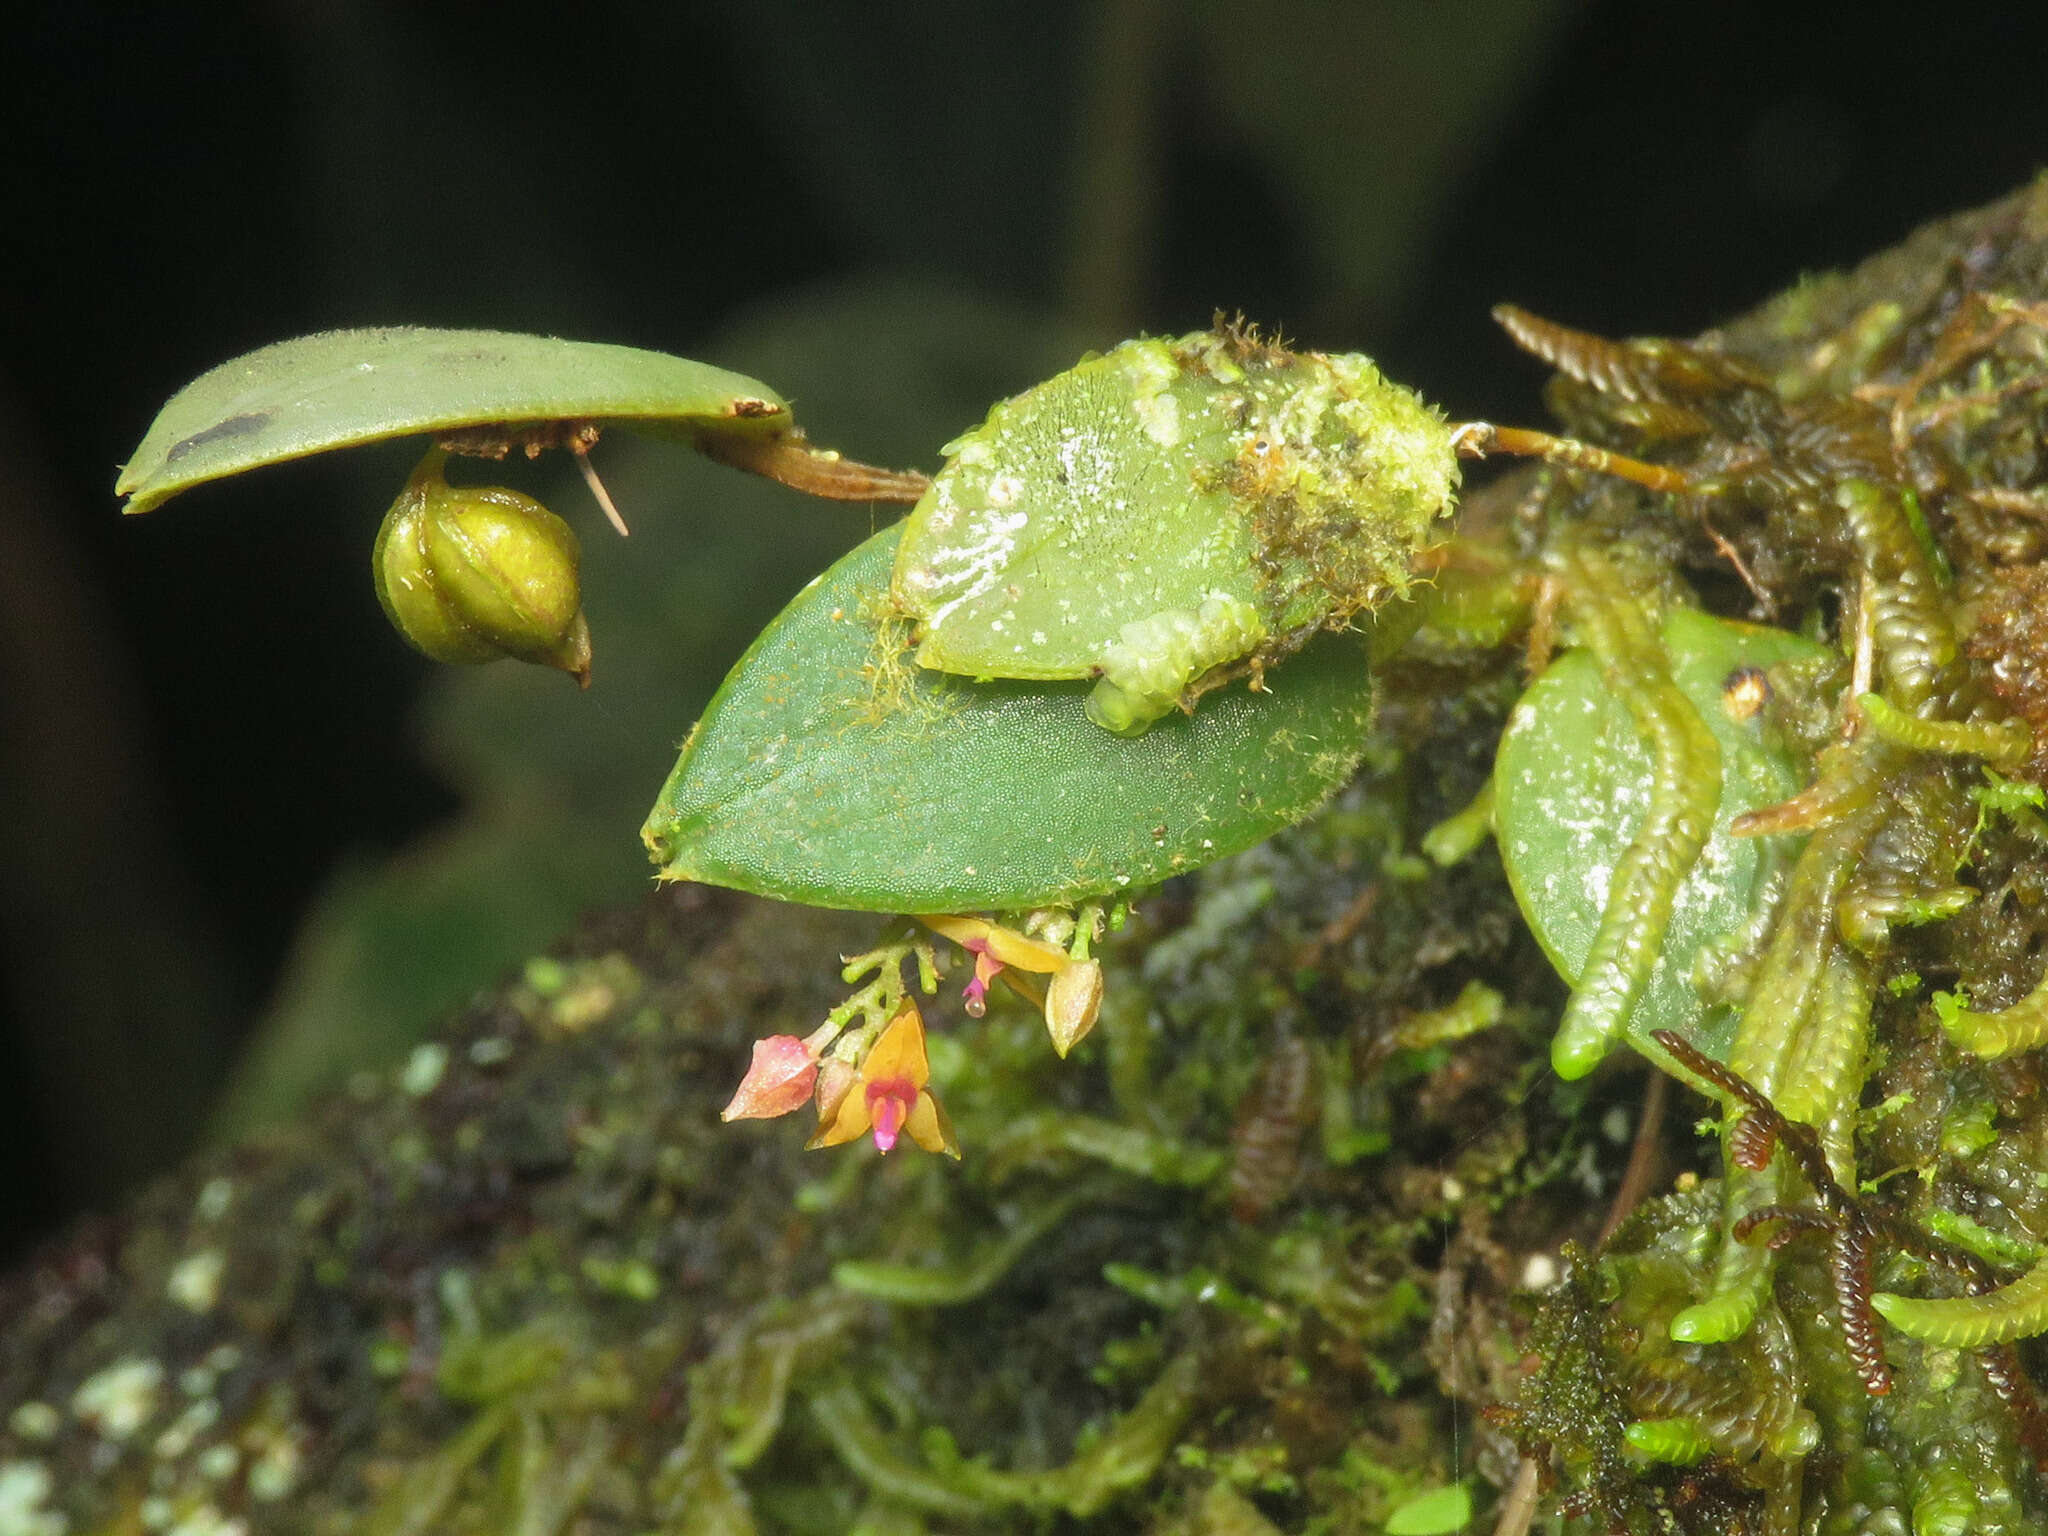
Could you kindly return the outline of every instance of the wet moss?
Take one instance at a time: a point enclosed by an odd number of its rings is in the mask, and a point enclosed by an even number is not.
[[[1387,670],[1386,702],[1359,779],[1313,824],[1154,894],[1102,953],[1113,980],[1098,1029],[1062,1065],[1021,1005],[934,1030],[931,1061],[967,1160],[801,1152],[801,1127],[716,1121],[756,1036],[806,1032],[838,999],[830,956],[871,947],[872,923],[679,888],[601,920],[448,1023],[431,1046],[292,1127],[193,1165],[118,1215],[71,1232],[0,1287],[0,1487],[21,1530],[319,1532],[1368,1531],[1433,1487],[1507,1487],[1525,1454],[1542,1469],[1544,1521],[1634,1531],[2032,1529],[2048,1518],[2014,1358],[1881,1338],[1892,1390],[1877,1397],[1848,1337],[1827,1239],[1781,1214],[1782,1249],[1746,1248],[1753,1325],[1720,1343],[1671,1338],[1678,1314],[1725,1296],[1732,1236],[1719,1146],[1686,1135],[1695,1102],[1631,1153],[1645,1070],[1630,1057],[1564,1085],[1545,1060],[1567,993],[1524,928],[1490,847],[1438,866],[1421,839],[1479,795],[1529,647],[1546,649],[1540,594],[1488,605],[1485,641],[1432,634]],[[1813,281],[1703,342],[1561,350],[1583,373],[1644,383],[1625,410],[1583,380],[1555,393],[1575,431],[1682,466],[1709,488],[1692,504],[1549,468],[1477,493],[1463,515],[1476,566],[1498,571],[1602,540],[1694,603],[1836,638],[1867,599],[1879,662],[1856,686],[1948,722],[2038,720],[2042,412],[2040,303],[2048,299],[2048,185],[1929,229],[1854,274]],[[1827,1196],[1784,1162],[1734,1173],[1790,1212],[1867,1215],[1873,1284],[1921,1293],[1975,1283],[1935,1232],[1966,1233],[1985,1256],[2048,1240],[2048,1100],[2035,1056],[1975,1060],[1944,1034],[1931,994],[1962,987],[1976,1009],[2006,1008],[2034,987],[2048,914],[2038,816],[1947,745],[1839,737],[1851,666],[1777,680],[1788,725],[1851,791],[1808,804],[1815,856],[1727,985],[1826,1021],[1828,1049],[1752,1035],[1745,1048],[1766,1091],[1807,1058],[1831,1081],[1805,1101],[1841,1186]],[[1608,1205],[1646,1186],[1655,1198],[1595,1254]]]

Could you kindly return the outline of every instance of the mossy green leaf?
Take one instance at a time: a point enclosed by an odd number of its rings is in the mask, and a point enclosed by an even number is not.
[[[1633,836],[1651,790],[1653,762],[1621,698],[1605,684],[1593,656],[1576,650],[1560,657],[1521,697],[1502,738],[1495,774],[1496,829],[1503,862],[1522,913],[1562,977],[1576,985],[1600,921],[1616,865]],[[1713,734],[1721,756],[1720,799],[1710,836],[1677,897],[1655,969],[1625,1028],[1631,1043],[1662,1060],[1651,1031],[1675,1029],[1712,1056],[1724,1056],[1736,1011],[1724,1002],[1710,1002],[1694,984],[1708,946],[1732,946],[1750,922],[1785,838],[1738,838],[1727,829],[1735,816],[1789,798],[1805,784],[1800,760],[1773,734],[1768,709],[1747,716],[1724,701],[1724,691],[1737,671],[1821,657],[1823,649],[1785,631],[1721,620],[1687,608],[1670,612],[1661,633],[1672,680]]]
[[[1327,635],[1268,676],[1269,693],[1234,687],[1206,696],[1192,715],[1174,714],[1137,739],[1111,737],[1085,718],[1086,683],[975,682],[914,667],[898,625],[880,625],[902,525],[879,532],[805,589],[761,635],[726,680],[687,744],[642,834],[664,878],[698,880],[822,906],[904,912],[1028,908],[1145,887],[1251,845],[1312,812],[1357,766],[1374,694],[1363,648],[1355,635]]]
[[[909,515],[891,590],[897,607],[918,621],[920,665],[977,679],[1101,679],[1089,708],[1099,727],[1134,736],[1242,659],[1253,674],[1281,661],[1320,627],[1336,627],[1408,590],[1411,562],[1448,506],[1458,477],[1452,434],[1436,412],[1361,356],[1289,351],[1238,325],[1171,340],[1134,339],[996,405],[982,425],[947,444],[948,461]]]
[[[635,348],[491,331],[399,327],[333,331],[270,345],[214,368],[179,391],[162,409],[116,483],[130,513],[145,512],[194,485],[304,456],[414,434],[444,434],[468,428],[582,421],[676,431],[766,432],[789,426],[788,405],[760,382],[703,363]]]

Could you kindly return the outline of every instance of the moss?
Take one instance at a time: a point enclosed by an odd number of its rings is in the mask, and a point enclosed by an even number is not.
[[[1386,700],[1360,776],[1314,824],[1152,894],[1101,953],[1112,980],[1100,1027],[1060,1064],[1030,1009],[1001,1003],[930,1052],[967,1161],[801,1152],[802,1127],[716,1122],[756,1036],[807,1032],[841,998],[829,956],[872,947],[872,923],[675,887],[601,920],[448,1023],[428,1050],[289,1128],[189,1167],[110,1221],[82,1226],[0,1287],[0,1493],[47,1530],[758,1532],[1040,1530],[1368,1533],[1430,1488],[1506,1486],[1525,1451],[1540,1458],[1548,1503],[1624,1531],[2030,1530],[2048,1519],[2012,1359],[1882,1337],[1892,1391],[1877,1398],[1845,1338],[1840,1277],[1800,1223],[1822,1197],[1786,1163],[1734,1171],[1737,1198],[1788,1205],[1781,1250],[1734,1243],[1717,1148],[1651,1129],[1654,1199],[1596,1256],[1585,1256],[1625,1174],[1642,1078],[1630,1061],[1560,1085],[1543,1055],[1567,996],[1518,916],[1493,850],[1463,841],[1448,868],[1416,856],[1425,832],[1476,800],[1521,678],[1510,622],[1439,635],[1387,669]],[[1612,344],[1588,356],[1685,399],[1601,417],[1586,389],[1557,396],[1592,437],[1682,463],[1704,489],[1681,504],[1549,468],[1478,493],[1464,512],[1494,573],[1591,535],[1713,611],[1854,637],[1856,592],[1868,593],[1877,664],[1860,688],[1944,722],[2043,718],[2038,559],[2019,498],[2036,493],[2043,392],[2005,386],[2039,365],[2034,306],[2048,298],[2048,188],[1934,227],[1855,274],[1815,281],[1696,346]],[[1821,1037],[1738,1036],[1738,1058],[1772,1092],[1807,1060],[1830,1082],[1792,1094],[1842,1178],[1830,1200],[1868,1216],[1874,1284],[1913,1295],[1961,1286],[1934,1229],[1968,1235],[1977,1266],[2048,1243],[2048,1084],[2034,1055],[1979,1062],[1948,1043],[1929,994],[1962,988],[1976,1009],[2005,1009],[2034,989],[2048,901],[2033,807],[1991,808],[1979,766],[1907,739],[1841,741],[1849,665],[1770,680],[1822,779],[1778,918],[1727,966],[1730,992],[1825,1026]],[[1925,525],[1859,491],[1898,425]],[[1680,1314],[1727,1295],[1736,1269],[1752,1322],[1717,1344],[1671,1337]]]

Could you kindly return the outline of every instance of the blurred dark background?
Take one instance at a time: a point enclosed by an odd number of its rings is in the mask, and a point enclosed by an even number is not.
[[[660,451],[604,443],[597,458],[637,526],[629,545],[606,541],[556,469],[504,471],[585,529],[599,670],[587,697],[556,676],[438,674],[385,628],[366,569],[376,519],[410,464],[402,449],[276,468],[124,521],[110,492],[117,468],[165,397],[202,369],[265,342],[333,326],[403,322],[541,331],[705,356],[782,388],[817,437],[864,458],[923,466],[989,402],[1127,333],[1195,328],[1221,305],[1322,348],[1363,350],[1455,414],[1533,419],[1540,374],[1487,321],[1498,299],[1615,334],[1697,331],[1809,271],[1856,260],[1936,215],[2004,194],[2048,163],[2048,7],[1630,0],[1168,0],[422,6],[355,0],[128,7],[74,1],[17,14],[0,91],[6,214],[0,238],[0,1217],[0,1255],[130,1186],[200,1139],[279,1117],[309,1088],[403,1054],[423,1023],[599,901],[629,899],[646,877],[634,830],[695,711],[755,626],[870,522]]]

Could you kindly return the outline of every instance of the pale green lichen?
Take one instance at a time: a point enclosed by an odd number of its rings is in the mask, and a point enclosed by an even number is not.
[[[1426,1488],[1505,1483],[1524,1449],[1556,1472],[1593,1527],[1662,1532],[1970,1530],[2019,1536],[2048,1517],[1989,1355],[1882,1334],[1893,1390],[1874,1399],[1848,1353],[1820,1234],[1771,1251],[1730,1241],[1730,1215],[1813,1196],[1789,1165],[1652,1198],[1595,1260],[1562,1247],[1560,1233],[1591,1235],[1619,1178],[1622,1143],[1588,1128],[1635,1094],[1620,1073],[1558,1088],[1538,1044],[1564,1000],[1481,847],[1448,869],[1414,856],[1423,831],[1469,801],[1488,772],[1492,735],[1523,683],[1514,653],[1393,663],[1365,774],[1322,821],[1154,895],[1104,956],[1113,984],[1099,1030],[1060,1068],[1035,1017],[997,1010],[957,1039],[946,1087],[970,1154],[957,1169],[855,1158],[826,1169],[785,1142],[715,1126],[715,1107],[756,1035],[809,1028],[840,998],[830,965],[792,960],[870,947],[869,928],[682,891],[595,924],[570,949],[450,1024],[434,1091],[414,1097],[387,1070],[265,1146],[218,1159],[65,1248],[10,1325],[3,1479],[27,1518],[61,1514],[70,1533],[240,1519],[251,1531],[598,1530],[746,1533],[806,1528],[1020,1532],[1092,1507],[1097,1528],[1150,1532],[1371,1531]],[[2044,886],[2025,818],[1978,815],[1976,766],[1842,729],[1858,617],[1848,601],[1840,672],[1776,680],[1787,730],[1821,760],[1826,791],[1779,818],[1790,873],[1772,921],[1735,943],[1727,992],[1748,1010],[1732,1047],[1756,1084],[1808,1111],[1877,1213],[1933,1229],[1930,1207],[1974,1210],[2013,1244],[2048,1242],[2043,1106],[2012,1070],[1957,1057],[1905,974],[2006,1002],[2032,985]],[[1824,621],[1845,587],[1901,587],[1867,659],[1887,698],[1943,720],[1999,719],[1986,660],[1948,663],[1924,617],[1953,603],[1937,568],[1903,579],[1920,541],[1902,504],[1889,537],[1858,542],[1826,479],[1788,473],[1770,494],[1714,490],[1713,523],[1790,622]],[[2014,282],[2048,236],[2047,200],[1938,237],[1885,347],[1836,333],[1899,294],[1859,278],[1812,285],[1795,329],[1735,327],[1716,343],[1759,375],[1732,406],[1762,442],[1718,422],[1703,444],[1737,467],[1776,450],[1767,381],[1799,374],[1814,401],[1862,384],[1843,357],[1927,357],[1967,275]],[[1516,560],[1572,528],[1699,580],[1720,613],[1747,602],[1697,520],[1563,471],[1512,491]],[[1239,1121],[1277,1059],[1310,1061],[1313,1122],[1284,1139],[1270,1203],[1226,1216],[1233,1176],[1272,1152]],[[84,1386],[154,1361],[158,1407],[120,1439],[69,1407]],[[1498,1027],[1414,1047],[1402,1025],[1456,1006],[1474,982],[1500,995]],[[165,1298],[175,1267],[220,1250],[234,1297],[201,1316]],[[1631,1424],[1696,1424],[1713,1453],[1685,1468],[1629,1455]],[[1989,582],[1972,518],[1929,505],[1963,590]],[[1746,1313],[1713,1344],[1673,1340],[1673,1321],[1698,1304]],[[1539,1254],[1560,1273],[1531,1321],[1513,1297]],[[1667,343],[1610,353],[1652,372],[1686,361]],[[639,1263],[662,1282],[654,1304],[612,1284]],[[1962,1287],[1897,1264],[1884,1283],[1934,1292]],[[1041,1223],[1087,1177],[1103,1196]],[[1932,452],[1957,425],[1945,417],[1913,440]],[[1942,891],[1966,884],[1987,898],[1946,908]]]
[[[0,1464],[0,1536],[65,1536],[70,1524],[62,1514],[47,1507],[53,1484],[48,1468],[35,1461],[12,1461]]]
[[[202,1314],[211,1310],[219,1299],[221,1282],[226,1267],[226,1254],[218,1249],[204,1249],[187,1256],[174,1267],[166,1281],[166,1295],[191,1311]]]
[[[154,1359],[130,1357],[109,1365],[83,1382],[71,1397],[71,1413],[90,1424],[109,1440],[120,1441],[132,1436],[160,1412],[165,1371],[162,1363]]]

